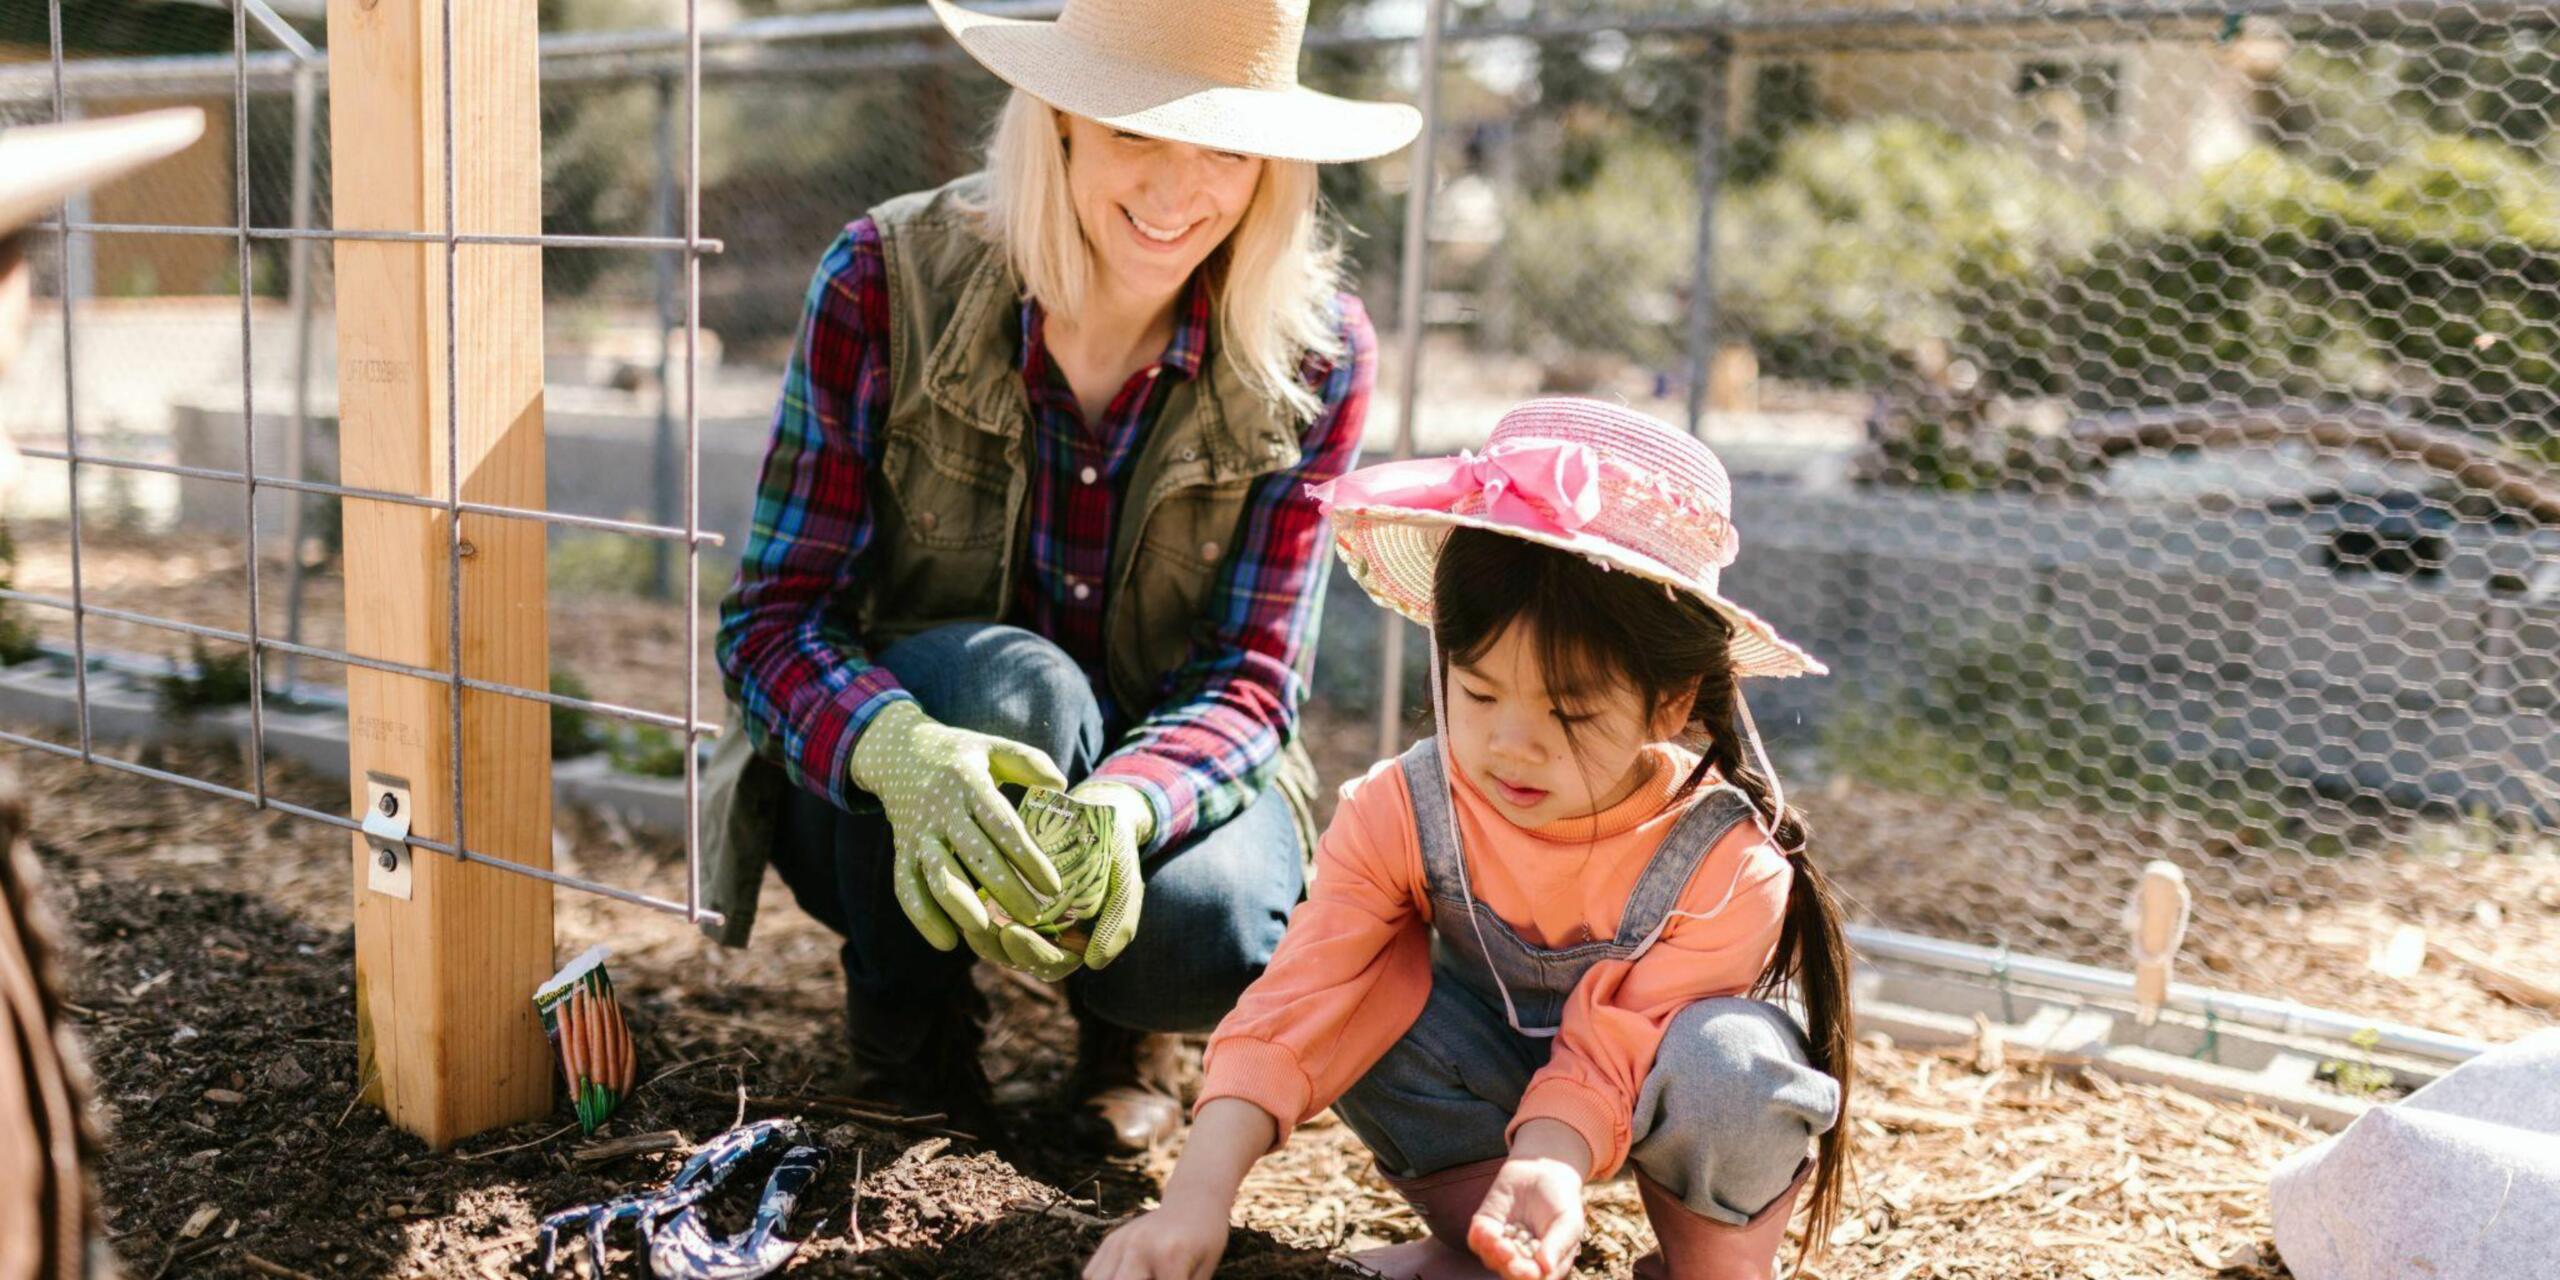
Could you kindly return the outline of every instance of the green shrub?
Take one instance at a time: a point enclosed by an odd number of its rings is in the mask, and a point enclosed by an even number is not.
[[[15,601],[0,602],[0,666],[14,666],[35,660],[43,654],[36,632],[26,622]]]
[[[26,616],[19,602],[14,600],[0,600],[0,665],[14,666],[32,660],[42,654],[36,631],[26,620]],[[0,523],[0,588],[14,586],[17,557],[14,541],[4,523]]]
[[[1962,342],[2007,393],[2061,396],[2086,409],[2224,397],[2284,396],[2394,400],[2435,419],[2499,434],[2520,449],[2558,458],[2552,423],[2560,419],[2560,179],[2532,155],[2493,141],[2438,135],[2351,179],[2270,149],[2249,153],[2205,175],[2196,199],[2165,225],[2127,228],[2060,270],[2032,279],[1990,264],[1969,266],[1965,284],[1974,295]]]
[[[1845,702],[1824,727],[1823,748],[1829,766],[1880,786],[1926,794],[1985,794],[2032,806],[2093,808],[2157,817],[2180,816],[2200,823],[2236,847],[2266,847],[2284,841],[2332,852],[2344,847],[2336,835],[2299,829],[2297,817],[2317,801],[2307,786],[2268,767],[2178,756],[2146,723],[2139,697],[2106,692],[2103,677],[2088,668],[2088,643],[2034,622],[2003,621],[1970,630],[1944,625],[1911,644],[1903,668],[1928,674],[1862,702]]]
[[[250,703],[256,675],[256,666],[249,651],[226,649],[218,653],[209,651],[201,637],[189,637],[190,664],[182,669],[173,660],[171,672],[156,680],[157,703],[162,713],[180,720],[205,710]]]
[[[1507,327],[1553,356],[1569,351],[1608,351],[1659,367],[1682,351],[1681,325],[1692,255],[1681,247],[1693,242],[1698,207],[1688,159],[1662,144],[1629,137],[1607,152],[1586,184],[1537,196],[1516,212],[1504,234],[1511,276],[1497,304],[1512,308]]]
[[[2430,418],[2497,434],[2521,451],[2560,461],[2560,176],[2534,153],[2488,138],[2408,130],[2408,143],[2355,168],[2328,168],[2272,146],[2250,151],[2205,173],[2173,202],[2131,185],[2093,193],[2056,178],[2032,155],[1970,141],[1930,123],[1891,118],[1796,130],[1776,151],[1762,180],[1728,189],[1718,215],[1719,305],[1757,348],[1765,374],[1831,385],[1882,387],[1899,401],[1919,396],[1915,357],[1929,352],[1971,364],[1980,397],[2058,397],[2085,411],[2222,398],[2348,397],[2400,403]],[[1919,434],[1897,443],[1908,464],[1885,467],[1896,482],[1957,489],[2001,484],[2020,450],[2014,432],[1967,440],[1980,423],[1934,411],[1904,415]],[[1606,293],[1598,273],[1571,286]]]
[[[548,552],[547,581],[552,593],[569,596],[621,595],[646,597],[652,592],[656,556],[662,550],[669,560],[669,594],[680,599],[683,590],[684,556],[681,542],[605,533],[573,533],[555,540]],[[700,594],[706,603],[717,601],[729,588],[735,569],[734,557],[709,549],[700,557]],[[632,512],[629,519],[646,519],[645,513]]]
[[[626,725],[611,738],[609,758],[616,769],[644,776],[673,778],[682,776],[684,771],[684,743],[675,733],[655,725]]]
[[[1985,279],[2027,279],[2050,264],[2079,258],[2115,227],[2116,214],[2098,197],[2060,180],[2029,155],[1974,142],[1933,124],[1904,117],[1798,130],[1779,147],[1764,179],[1726,192],[1717,220],[1718,304],[1750,335],[1765,374],[1833,385],[1870,385],[1923,348],[1957,338]]]
[[[594,714],[582,709],[554,705],[550,707],[551,719],[552,757],[555,761],[575,758],[593,753],[605,745]],[[554,667],[549,682],[550,692],[564,697],[591,699],[593,694],[580,678],[568,670]]]
[[[566,595],[642,595],[650,589],[653,569],[653,547],[650,539],[600,532],[572,532],[556,538],[549,550],[547,576],[551,591]]]

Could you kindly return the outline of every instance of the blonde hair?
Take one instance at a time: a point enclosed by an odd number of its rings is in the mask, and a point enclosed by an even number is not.
[[[1332,316],[1341,254],[1319,231],[1317,167],[1309,162],[1266,159],[1254,195],[1237,227],[1201,267],[1213,291],[1219,347],[1252,388],[1283,403],[1301,420],[1312,420],[1322,405],[1300,375],[1300,364],[1308,353],[1336,359],[1344,353]],[[1064,148],[1055,108],[1017,89],[999,114],[986,155],[988,191],[978,211],[991,242],[1001,246],[1029,295],[1051,314],[1073,316],[1085,301],[1096,266],[1069,194]]]

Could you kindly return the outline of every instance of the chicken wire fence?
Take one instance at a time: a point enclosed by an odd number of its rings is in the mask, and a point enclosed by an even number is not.
[[[1731,587],[1837,673],[1752,691],[1763,723],[1861,920],[1917,934],[2121,968],[2117,909],[2147,859],[2178,860],[2197,883],[2196,958],[2216,984],[2405,1018],[2411,989],[2370,973],[2358,931],[2409,919],[2490,949],[2560,905],[2548,858],[2560,831],[2560,240],[2560,43],[2544,5],[2417,0],[2099,5],[1455,2],[1437,16],[1419,0],[1318,0],[1305,75],[1345,95],[1423,99],[1432,124],[1414,152],[1323,173],[1353,280],[1388,339],[1369,452],[1474,446],[1507,403],[1544,390],[1617,397],[1699,430],[1733,468],[1746,546]],[[599,1],[546,8],[542,90],[548,335],[554,561],[606,581],[681,641],[613,701],[497,689],[634,721],[690,745],[712,700],[699,604],[726,582],[718,538],[743,538],[776,386],[815,257],[835,228],[875,201],[968,171],[1000,92],[913,6],[802,13],[752,6],[689,49],[678,8]],[[147,174],[95,199],[126,223],[222,228],[226,261],[187,259],[173,235],[70,234],[52,277],[74,283],[46,421],[10,423],[24,437],[79,429],[90,524],[122,500],[139,530],[280,534],[299,516],[320,530],[267,549],[265,626],[206,628],[237,647],[284,616],[322,628],[329,557],[332,451],[329,255],[234,226],[328,228],[327,183],[325,54],[264,42],[254,15],[215,14],[241,47],[66,58],[61,76],[0,67],[0,108],[21,119],[177,98],[217,104],[249,181],[220,166]],[[1372,758],[1371,716],[1410,727],[1421,655],[1352,590],[1330,598],[1309,724],[1333,776]],[[230,369],[228,399],[86,417],[91,395],[116,401],[114,344],[148,336],[160,358]],[[236,338],[203,321],[156,330],[136,300],[221,290],[241,295]],[[291,632],[256,644],[295,693],[350,657]],[[74,590],[19,604],[69,612],[72,649],[148,611],[99,606]],[[107,492],[108,444],[175,491],[157,500]],[[2467,1031],[2490,1005],[2450,1001],[2432,1024]],[[307,440],[284,410],[307,394]]]

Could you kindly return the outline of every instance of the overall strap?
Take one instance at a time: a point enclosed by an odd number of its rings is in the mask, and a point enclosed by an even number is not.
[[[1461,869],[1457,860],[1462,856],[1452,839],[1451,798],[1443,757],[1436,737],[1427,737],[1414,744],[1398,759],[1407,785],[1427,892],[1436,897],[1459,897]]]
[[[1701,786],[1705,793],[1696,798],[1663,839],[1628,897],[1614,938],[1617,943],[1630,946],[1647,945],[1667,920],[1696,871],[1719,840],[1734,827],[1752,822],[1752,812],[1748,799],[1732,785],[1720,782]]]

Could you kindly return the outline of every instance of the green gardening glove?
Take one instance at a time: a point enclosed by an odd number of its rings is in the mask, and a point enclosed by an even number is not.
[[[999,783],[1058,788],[1066,779],[1043,751],[1001,738],[947,726],[931,719],[911,700],[899,700],[879,710],[856,743],[847,770],[854,784],[878,798],[893,830],[893,888],[903,911],[929,944],[947,952],[964,939],[981,958],[1019,968],[1053,966],[1063,953],[1023,925],[990,920],[989,899],[1012,921],[1032,921],[1063,889],[1059,874],[998,790]]]
[[[1139,849],[1153,836],[1154,814],[1144,795],[1132,786],[1104,779],[1087,780],[1068,793],[1074,798],[1110,808],[1112,818],[1093,856],[1074,869],[1060,868],[1067,885],[1063,898],[1090,905],[1080,913],[1090,934],[1083,949],[1083,964],[1097,970],[1108,966],[1126,949],[1137,928],[1143,896]]]

